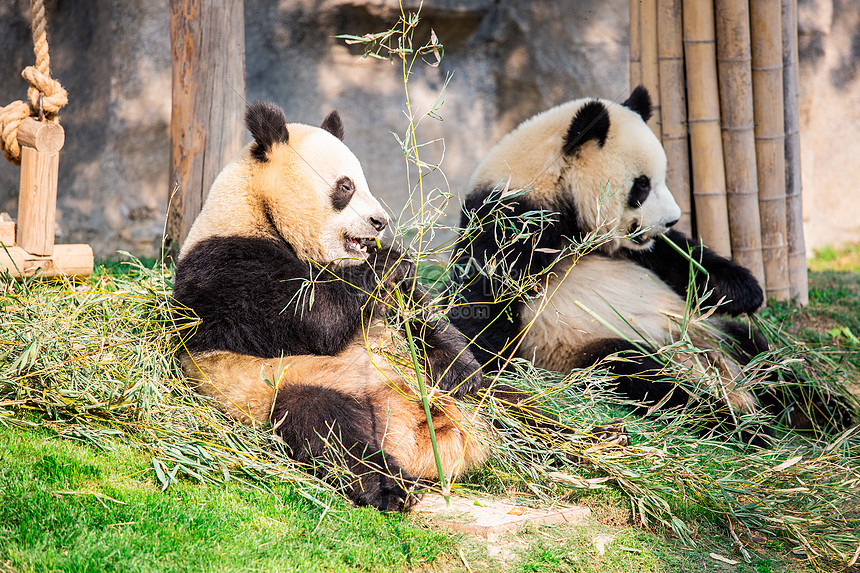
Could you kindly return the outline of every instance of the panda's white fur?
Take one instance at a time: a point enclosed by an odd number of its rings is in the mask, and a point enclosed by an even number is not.
[[[620,104],[607,100],[578,99],[560,105],[528,119],[500,141],[487,155],[470,178],[469,189],[500,185],[513,190],[528,189],[532,200],[549,207],[558,205],[561,193],[577,199],[579,223],[583,228],[606,233],[621,231],[620,235],[611,239],[602,248],[610,254],[623,246],[627,248],[648,248],[651,242],[633,243],[621,235],[634,228],[642,228],[648,237],[664,233],[681,215],[680,209],[666,184],[667,159],[660,142],[638,113]],[[584,105],[599,100],[607,111],[611,128],[602,144],[592,139],[584,142],[575,158],[567,157],[561,149],[572,119]],[[652,190],[642,207],[637,210],[627,208],[626,201],[631,185],[640,174],[649,174]]]
[[[403,334],[386,326],[385,318],[395,288],[406,297],[421,297],[411,278],[415,268],[395,250],[374,245],[385,231],[388,217],[370,191],[358,160],[342,142],[342,123],[335,111],[325,119],[321,128],[288,123],[276,105],[254,102],[245,116],[254,140],[225,167],[215,181],[178,257],[174,288],[177,322],[195,327],[183,334],[182,366],[198,392],[214,399],[226,412],[245,423],[270,423],[296,459],[305,461],[329,454],[332,445],[355,477],[345,491],[357,504],[368,504],[386,510],[407,508],[415,501],[409,490],[419,481],[437,475],[425,412],[415,390],[416,371],[388,358],[403,350]],[[462,414],[451,397],[475,390],[480,384],[479,368],[461,335],[445,321],[411,319],[412,329],[424,340],[423,371],[443,392],[434,392],[431,411],[444,472],[452,479],[482,460],[485,451],[478,437],[482,423]]]
[[[690,397],[660,376],[662,365],[651,353],[678,340],[684,324],[688,338],[703,352],[682,360],[682,365],[716,384],[715,394],[737,411],[757,409],[762,398],[749,391],[741,367],[768,345],[760,335],[741,324],[689,312],[688,296],[729,315],[754,312],[762,304],[762,289],[749,272],[672,229],[681,212],[665,183],[667,163],[663,148],[646,123],[651,111],[650,96],[639,86],[624,103],[593,99],[580,99],[565,103],[523,122],[492,149],[471,177],[461,224],[463,231],[454,257],[461,270],[456,278],[469,312],[451,311],[452,320],[473,342],[474,355],[487,367],[503,367],[512,356],[533,360],[538,366],[563,372],[606,360],[617,379],[617,392],[648,407],[663,403],[670,407],[685,404]],[[531,293],[511,291],[511,278],[538,277]],[[689,252],[708,272],[697,274],[689,291],[691,264],[679,251]],[[571,246],[584,241],[593,241],[592,250],[570,257]],[[526,219],[535,211],[553,214],[539,225]],[[732,426],[733,414],[721,418]]]

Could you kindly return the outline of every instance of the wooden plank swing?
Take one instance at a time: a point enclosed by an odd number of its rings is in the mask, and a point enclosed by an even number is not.
[[[55,115],[67,101],[67,94],[59,83],[51,78],[45,27],[45,16],[43,0],[30,0],[33,17],[33,35],[37,66],[26,68],[22,75],[31,85],[28,91],[29,103],[15,101],[0,110],[0,126],[3,150],[10,161],[21,164],[17,223],[6,213],[0,213],[0,270],[5,269],[15,278],[29,277],[38,274],[44,277],[83,277],[92,274],[94,263],[93,251],[88,244],[56,245],[54,233],[58,176],[59,154],[65,139],[65,134]]]

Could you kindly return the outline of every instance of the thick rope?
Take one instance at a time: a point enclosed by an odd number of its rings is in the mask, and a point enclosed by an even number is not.
[[[31,0],[32,28],[36,66],[29,66],[23,70],[22,77],[31,85],[28,89],[28,103],[17,100],[0,109],[0,144],[7,159],[16,164],[20,164],[20,146],[17,140],[18,129],[23,120],[31,116],[44,118],[57,123],[59,110],[68,103],[68,94],[58,81],[50,77],[50,59],[47,39],[44,0]]]

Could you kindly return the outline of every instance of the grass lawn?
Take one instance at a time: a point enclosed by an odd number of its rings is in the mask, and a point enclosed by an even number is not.
[[[593,508],[592,520],[584,526],[531,527],[491,543],[447,532],[420,515],[385,515],[368,508],[355,508],[287,459],[265,428],[249,428],[231,422],[186,389],[170,356],[176,343],[163,307],[169,288],[160,273],[143,264],[81,282],[48,287],[38,282],[7,284],[0,305],[0,571],[364,571],[621,572],[700,571],[767,572],[816,570],[803,552],[832,543],[847,552],[846,563],[860,536],[857,489],[860,467],[858,435],[831,442],[783,441],[770,453],[751,452],[695,439],[667,421],[646,422],[595,402],[600,396],[557,395],[576,415],[577,428],[621,415],[634,440],[630,447],[582,454],[582,463],[558,462],[568,450],[548,437],[510,438],[486,467],[471,474],[462,489],[511,496],[524,503],[580,502]],[[780,335],[791,336],[855,390],[860,366],[860,250],[839,259],[840,268],[811,272],[810,306],[801,309],[786,303],[772,304],[762,316]],[[581,479],[609,478],[597,488],[560,482],[547,468]],[[546,378],[545,385],[557,389],[559,381]],[[827,571],[830,561],[821,559],[817,565]]]

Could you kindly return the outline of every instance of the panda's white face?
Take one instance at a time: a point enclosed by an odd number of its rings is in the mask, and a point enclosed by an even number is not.
[[[342,141],[343,127],[338,112],[332,112],[319,127],[300,124],[287,124],[283,110],[272,103],[254,102],[247,109],[246,123],[254,139],[215,179],[205,203],[182,247],[180,258],[199,242],[213,236],[255,237],[287,241],[300,259],[341,265],[356,264],[367,258],[367,245],[383,239],[389,216],[371,194],[358,160]]]
[[[611,126],[602,147],[592,141],[583,148],[579,157],[574,159],[575,166],[570,173],[570,191],[576,198],[585,228],[611,231],[621,235],[609,243],[609,249],[622,248],[637,250],[652,248],[654,239],[665,232],[680,219],[681,211],[665,182],[667,164],[666,155],[659,141],[648,126],[636,112],[616,104],[609,114]],[[599,189],[596,197],[591,189]]]
[[[321,223],[319,227],[319,254],[314,259],[321,263],[353,264],[367,257],[367,247],[379,240],[383,242],[388,222],[388,215],[370,191],[358,159],[337,137],[322,129],[295,124],[288,125],[291,137],[289,143],[291,149],[307,167],[310,172],[303,177],[308,188],[313,190],[313,197],[305,197],[317,204]]]

